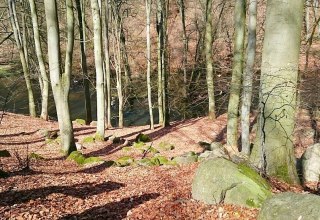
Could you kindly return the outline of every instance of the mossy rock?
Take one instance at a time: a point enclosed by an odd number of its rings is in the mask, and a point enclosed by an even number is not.
[[[32,159],[37,160],[41,160],[45,158],[40,155],[33,152],[29,154],[29,158]]]
[[[83,165],[87,164],[91,164],[104,162],[101,158],[97,157],[90,157],[86,158],[83,162]]]
[[[271,189],[268,183],[256,172],[247,165],[245,164],[237,164],[224,158],[216,158],[203,161],[196,171],[193,181],[192,188],[192,196],[194,199],[202,201],[208,204],[219,204],[221,203],[238,205],[257,208],[261,206],[266,199],[271,195]]]
[[[145,142],[143,143],[150,142],[152,140],[148,135],[141,133],[140,134],[139,133],[135,139],[135,142]]]
[[[79,165],[86,165],[91,164],[104,162],[101,158],[97,157],[85,157],[81,152],[77,151],[73,151],[68,157],[67,159],[69,160],[73,160]]]
[[[118,166],[122,167],[132,165],[130,164],[134,163],[134,158],[133,158],[129,156],[125,156],[118,158],[115,162],[116,166]]]
[[[85,137],[82,141],[83,144],[90,144],[95,142],[95,137],[89,136],[87,137]]]
[[[195,153],[195,155],[184,155],[176,157],[172,160],[174,162],[181,165],[193,163],[198,161],[198,157]]]
[[[174,149],[175,148],[174,145],[171,144],[166,142],[160,142],[158,146],[159,150],[162,151],[169,151]]]
[[[86,121],[83,119],[76,119],[75,122],[76,123],[79,125],[86,125]]]
[[[11,157],[11,155],[9,151],[7,150],[0,150],[0,157]]]
[[[81,165],[85,163],[83,162],[87,159],[86,158],[81,152],[77,151],[73,151],[68,157],[67,160],[71,160],[75,161],[78,165]]]
[[[143,159],[136,161],[137,164],[141,166],[153,166],[158,165],[151,159],[147,158],[143,158]]]
[[[6,172],[0,169],[0,178],[5,178],[9,177],[9,174]]]
[[[136,149],[144,149],[148,146],[143,142],[134,142],[134,143],[132,147]]]

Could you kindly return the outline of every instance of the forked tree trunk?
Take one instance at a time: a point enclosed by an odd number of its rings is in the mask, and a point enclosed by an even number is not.
[[[266,22],[262,58],[259,110],[259,117],[256,141],[250,159],[254,165],[264,170],[268,175],[277,177],[289,183],[298,183],[299,181],[296,170],[293,146],[293,131],[295,123],[296,97],[300,43],[300,37],[302,26],[303,8],[304,2],[300,0],[269,0],[267,4]]]
[[[69,107],[68,98],[70,86],[70,73],[61,73],[60,43],[59,34],[56,0],[45,0],[44,2],[46,18],[47,28],[48,52],[49,67],[52,89],[56,106],[57,113],[60,133],[61,138],[62,150],[65,154],[69,154],[76,149],[74,140],[73,129],[71,121]],[[67,0],[67,6],[68,40],[71,40],[74,38],[70,35],[73,31],[73,20],[71,24],[70,15],[73,17],[72,4],[71,0]],[[73,44],[72,42],[68,41],[68,49],[66,50],[72,50],[71,44]],[[71,62],[70,57],[68,62]],[[68,52],[70,55],[70,51]],[[66,66],[68,65],[66,62]]]
[[[31,13],[34,40],[35,44],[35,48],[39,66],[40,72],[39,80],[41,85],[41,101],[42,99],[41,106],[41,113],[40,118],[45,119],[43,120],[48,120],[48,106],[49,86],[49,80],[46,72],[41,45],[40,40],[39,26],[38,24],[37,11],[36,6],[34,0],[29,0],[29,2]]]
[[[36,113],[35,106],[34,97],[32,87],[31,79],[27,61],[26,59],[25,52],[23,46],[23,42],[21,34],[18,20],[16,10],[15,0],[8,0],[8,4],[10,21],[13,30],[16,43],[19,53],[21,63],[25,80],[27,89],[28,97],[29,112],[30,116],[36,117]]]
[[[102,40],[101,17],[99,5],[98,0],[91,0],[91,4],[93,20],[94,36],[94,55],[95,59],[96,77],[97,104],[97,125],[96,138],[102,140],[104,140],[105,134],[105,110],[104,75],[103,69],[102,46]]]

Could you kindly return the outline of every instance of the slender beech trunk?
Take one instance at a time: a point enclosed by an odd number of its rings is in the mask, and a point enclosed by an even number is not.
[[[123,126],[123,105],[124,99],[123,95],[122,78],[122,74],[121,67],[122,63],[121,44],[121,32],[122,26],[121,28],[122,23],[121,18],[119,15],[121,13],[120,10],[120,6],[122,5],[116,5],[118,4],[114,0],[110,2],[112,2],[111,9],[113,21],[112,23],[112,27],[113,39],[112,44],[114,56],[113,56],[116,75],[116,83],[118,99],[118,125],[121,129]]]
[[[91,104],[90,87],[89,76],[87,68],[87,59],[86,55],[85,38],[85,20],[84,5],[84,1],[86,0],[76,0],[75,3],[76,3],[77,13],[79,24],[80,45],[81,55],[81,66],[83,77],[84,90],[85,104],[85,119],[87,124],[88,124],[92,121]]]
[[[214,85],[213,67],[212,46],[213,41],[212,20],[212,0],[207,0],[206,3],[206,8],[205,39],[205,44],[204,51],[206,63],[206,75],[207,85],[209,104],[208,117],[211,119],[216,119],[215,110]]]
[[[169,113],[169,97],[168,82],[169,72],[168,67],[170,66],[168,57],[168,43],[167,26],[169,6],[169,1],[167,0],[162,0],[163,23],[163,51],[161,60],[162,64],[162,85],[163,103],[164,115],[163,126],[165,127],[170,125],[169,120],[170,122]]]
[[[308,41],[310,34],[310,1],[313,1],[311,0],[306,0],[305,13],[305,21],[306,33],[305,40]]]
[[[23,42],[21,34],[18,20],[16,10],[15,0],[8,0],[8,4],[10,21],[13,30],[16,43],[19,53],[21,63],[26,84],[27,89],[28,97],[29,112],[30,116],[36,117],[36,115],[35,104],[34,99],[30,74],[27,61],[26,59],[25,52],[23,46]]]
[[[298,183],[299,181],[296,170],[293,146],[293,133],[295,122],[296,99],[300,43],[300,36],[302,27],[303,9],[304,2],[300,0],[269,0],[267,3],[266,22],[262,58],[261,75],[259,116],[257,134],[254,147],[251,154],[250,159],[254,165],[263,169],[268,175],[277,177],[289,183]],[[292,15],[295,15],[293,19]]]
[[[67,73],[61,73],[61,69],[60,44],[58,22],[57,9],[57,5],[55,0],[45,0],[44,2],[47,26],[48,54],[50,76],[53,93],[56,106],[57,113],[60,133],[61,137],[62,151],[66,154],[70,153],[76,149],[74,140],[73,129],[71,121],[68,100],[69,91],[70,87],[70,71]],[[71,0],[67,0],[67,21],[68,43],[67,49],[69,56],[73,48],[71,47],[73,43],[69,41],[73,41],[73,37],[69,35],[71,35],[73,31],[73,19],[72,2]],[[67,59],[66,68],[70,68],[71,57]]]
[[[45,119],[43,120],[48,120],[48,107],[49,87],[49,80],[46,72],[41,45],[40,40],[39,26],[38,24],[37,11],[36,7],[35,2],[34,0],[29,0],[29,2],[31,13],[34,40],[35,44],[35,48],[39,66],[40,72],[39,81],[41,85],[41,100],[42,98],[41,107],[41,113],[40,118]]]
[[[163,45],[164,36],[163,35],[163,21],[162,4],[162,0],[157,0],[157,32],[158,36],[157,43],[157,60],[158,68],[157,66],[158,76],[158,102],[159,120],[159,124],[163,126],[164,118],[163,99],[163,90],[162,73],[163,75],[162,68],[162,63]]]
[[[183,73],[183,83],[182,87],[183,93],[183,110],[184,118],[186,117],[187,99],[187,65],[188,59],[187,61],[188,51],[188,42],[186,30],[185,8],[185,5],[184,0],[178,0],[178,2],[182,26],[183,47],[183,67],[182,65]]]
[[[109,9],[110,9],[108,1],[106,1],[105,4],[105,17],[104,22],[105,20],[104,31],[105,55],[105,59],[106,79],[106,92],[107,98],[106,102],[107,110],[107,127],[110,128],[112,127],[111,120],[111,73],[110,66],[109,47]]]
[[[147,48],[147,85],[148,101],[150,120],[150,127],[153,131],[154,127],[153,113],[152,104],[152,100],[151,81],[151,46],[150,27],[150,18],[151,10],[152,0],[146,0],[146,22]]]
[[[229,150],[233,153],[237,153],[238,151],[237,140],[238,142],[238,123],[239,105],[241,85],[241,78],[243,69],[244,51],[245,30],[246,2],[245,0],[236,0],[235,7],[235,18],[234,22],[235,28],[234,54],[233,62],[232,77],[230,89],[230,94],[228,106],[227,136],[227,145]]]
[[[97,104],[97,125],[96,138],[101,139],[99,140],[104,140],[105,134],[105,105],[104,82],[104,73],[103,69],[102,48],[102,40],[101,17],[99,5],[98,0],[91,0],[91,4],[93,20],[94,36],[94,55],[95,59],[96,77]]]
[[[243,76],[243,87],[241,113],[241,129],[242,133],[241,136],[242,152],[249,156],[250,152],[250,136],[249,138],[250,130],[250,110],[252,98],[252,86],[254,67],[255,60],[256,44],[256,30],[257,8],[257,0],[250,0],[249,5],[249,14],[248,35],[247,56],[246,69]]]

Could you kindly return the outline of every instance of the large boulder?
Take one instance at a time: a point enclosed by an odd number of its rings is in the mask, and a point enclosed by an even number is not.
[[[320,220],[320,196],[309,194],[300,194],[289,192],[278,194],[266,200],[262,207],[257,220],[281,220],[286,219],[291,220],[289,219],[304,220]]]
[[[248,166],[245,164],[236,164],[224,158],[217,158],[215,159],[209,159],[202,162],[196,172],[192,186],[192,196],[194,199],[202,201],[208,204],[217,204],[221,203],[241,205],[248,207],[260,207],[266,198],[271,195],[270,187],[266,181],[261,176]]]
[[[302,166],[303,182],[305,183],[312,182],[316,182],[320,181],[320,142],[309,147],[302,156]]]

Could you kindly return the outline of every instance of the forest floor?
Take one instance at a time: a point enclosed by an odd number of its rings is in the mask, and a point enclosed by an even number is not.
[[[191,187],[193,176],[199,163],[179,166],[148,166],[109,167],[104,164],[88,167],[82,167],[62,156],[58,144],[51,143],[47,145],[41,133],[42,129],[54,130],[58,128],[57,122],[51,121],[47,122],[40,119],[9,113],[4,113],[0,126],[0,150],[6,149],[10,151],[12,157],[0,159],[1,168],[11,174],[7,179],[0,179],[0,219],[256,219],[259,210],[224,204],[216,205],[206,205],[191,198]],[[149,126],[130,127],[122,129],[108,129],[106,135],[113,135],[129,141],[134,141],[135,137],[142,132],[149,135],[152,139],[152,146],[156,146],[163,141],[176,146],[173,150],[161,152],[163,156],[172,157],[191,151],[200,152],[204,150],[198,145],[199,141],[211,142],[216,141],[224,142],[226,130],[226,115],[222,115],[214,122],[205,117],[173,122],[169,128],[161,128],[157,126],[155,130],[149,130]],[[121,149],[122,145],[106,141],[86,144],[82,152],[86,155],[97,156],[105,160],[114,160],[129,153]],[[96,127],[75,125],[75,137],[80,143],[86,136],[94,135]],[[26,156],[32,152],[41,155],[45,159],[30,160],[30,170],[21,170],[26,160]],[[286,191],[301,191],[300,188],[288,186],[284,184],[274,184],[273,192]],[[296,142],[296,153],[299,157],[306,147],[307,141],[300,138]],[[308,125],[302,123],[304,117],[300,117],[303,132],[307,129]],[[140,159],[143,155],[137,153],[133,156]],[[299,137],[303,137],[300,132]]]

